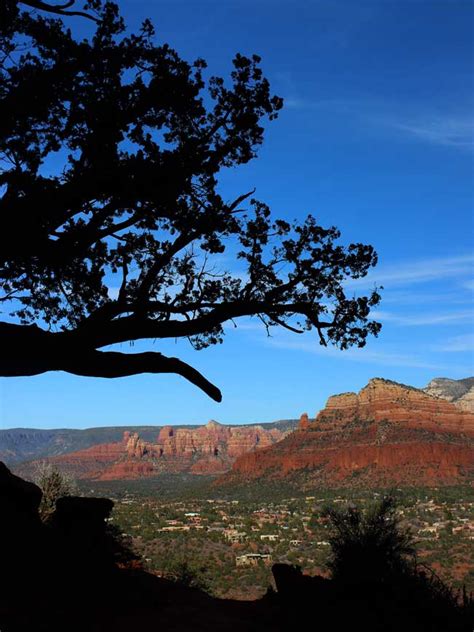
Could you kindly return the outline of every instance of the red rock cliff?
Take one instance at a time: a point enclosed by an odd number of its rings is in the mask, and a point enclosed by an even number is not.
[[[105,480],[140,478],[165,473],[219,474],[228,471],[237,457],[247,452],[272,445],[288,434],[275,428],[268,430],[259,425],[234,427],[222,425],[215,421],[211,421],[204,426],[192,429],[182,428],[177,429],[172,426],[166,426],[162,428],[155,442],[147,442],[142,440],[137,433],[125,432],[122,442],[104,444],[49,459],[78,478]]]
[[[324,410],[311,423],[303,414],[298,430],[276,445],[238,458],[233,467],[217,484],[234,484],[257,479],[288,478],[303,486],[318,484],[329,486],[360,485],[367,486],[441,484],[453,484],[472,481],[474,473],[474,414],[460,410],[449,402],[431,396],[417,389],[376,378],[358,393],[347,393],[330,397]]]

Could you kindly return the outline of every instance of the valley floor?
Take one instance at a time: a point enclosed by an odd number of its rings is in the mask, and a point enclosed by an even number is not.
[[[275,498],[263,492],[260,499],[246,497],[244,492],[228,498],[207,497],[205,488],[198,495],[195,487],[191,498],[183,487],[167,497],[152,491],[152,485],[132,488],[127,485],[101,486],[94,482],[93,492],[113,496],[116,504],[111,519],[127,536],[147,569],[158,576],[178,580],[203,589],[211,595],[222,598],[247,600],[261,598],[274,584],[271,571],[272,563],[296,564],[308,575],[325,575],[329,555],[328,524],[321,514],[326,506],[342,507],[351,503],[363,508],[380,499],[384,491],[316,490],[308,496]],[[397,501],[399,515],[404,525],[409,526],[417,541],[418,559],[450,586],[470,592],[474,590],[474,489],[454,488],[391,490]]]

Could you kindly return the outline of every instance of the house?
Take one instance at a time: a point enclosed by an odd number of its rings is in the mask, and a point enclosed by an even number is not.
[[[236,543],[243,542],[247,537],[246,533],[244,532],[240,532],[234,529],[226,529],[228,530],[224,530],[224,535],[227,540],[232,543]]]
[[[190,530],[190,526],[180,525],[182,526],[170,526],[164,527],[158,530],[160,532],[167,532],[184,531],[188,531]]]
[[[257,566],[261,562],[268,566],[272,564],[272,556],[268,554],[262,554],[253,553],[249,554],[246,554],[236,557],[236,567],[253,566]]]

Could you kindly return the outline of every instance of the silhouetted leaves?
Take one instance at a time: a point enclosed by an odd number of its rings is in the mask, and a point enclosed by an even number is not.
[[[350,507],[344,510],[334,509],[327,509],[324,515],[329,518],[332,531],[329,541],[331,546],[332,557],[328,565],[335,579],[357,583],[364,581],[388,582],[393,581],[394,575],[411,571],[415,562],[415,553],[414,538],[408,527],[401,526],[393,498],[387,496],[379,503],[372,506],[365,515],[358,507]]]
[[[321,344],[333,343],[343,349],[353,345],[364,346],[368,335],[378,335],[380,324],[370,319],[370,309],[379,303],[378,290],[358,298],[346,294],[344,282],[364,276],[378,259],[372,247],[364,244],[338,245],[338,229],[320,227],[312,216],[301,222],[273,218],[268,206],[246,191],[232,200],[224,200],[217,186],[221,170],[249,163],[263,142],[264,121],[277,118],[283,99],[272,94],[257,56],[235,55],[229,80],[207,75],[205,61],[186,62],[167,44],[156,44],[153,25],[146,19],[138,33],[128,33],[116,4],[95,0],[84,7],[99,20],[92,36],[78,41],[62,21],[48,11],[20,11],[22,4],[47,9],[42,2],[19,3],[8,0],[0,26],[0,255],[1,303],[20,325],[2,324],[0,338],[9,338],[0,365],[2,375],[29,375],[59,369],[83,375],[113,377],[143,372],[173,372],[181,374],[219,401],[220,391],[184,362],[158,354],[108,354],[97,350],[107,345],[141,339],[185,338],[198,350],[223,341],[225,322],[244,316],[257,316],[267,328],[284,327],[294,332],[316,329]],[[26,325],[34,323],[47,327],[49,334]]]

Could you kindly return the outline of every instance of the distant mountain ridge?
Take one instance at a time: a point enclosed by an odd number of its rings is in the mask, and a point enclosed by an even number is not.
[[[22,428],[0,429],[0,460],[9,465],[14,465],[26,461],[42,459],[57,456],[90,448],[102,444],[107,444],[121,441],[125,431],[138,434],[143,441],[150,442],[154,441],[165,424],[153,426],[148,425],[134,426],[99,427],[84,429],[38,429]],[[298,419],[291,419],[257,424],[230,424],[229,427],[246,427],[259,425],[268,430],[276,428],[283,432],[295,428],[298,423]],[[181,423],[172,428],[194,429],[198,428],[199,424],[186,425]]]
[[[129,480],[150,477],[156,477],[162,474],[191,474],[198,475],[221,474],[229,470],[237,457],[261,447],[267,447],[283,439],[291,430],[281,431],[278,427],[266,428],[262,425],[249,425],[227,426],[212,420],[205,425],[196,428],[168,426],[162,427],[158,435],[151,441],[146,441],[135,432],[125,431],[120,441],[95,445],[85,449],[56,456],[49,457],[48,461],[77,479],[96,480]],[[31,478],[39,464],[38,460],[16,465],[16,471],[27,478]]]
[[[419,482],[444,484],[472,480],[474,467],[473,439],[474,433],[474,415],[469,413],[474,387],[474,377],[458,380],[435,378],[424,390],[376,377],[358,393],[345,393],[331,397],[314,422],[303,414],[299,424],[296,419],[259,424],[225,425],[212,421],[205,425],[122,426],[90,428],[83,430],[60,429],[54,430],[24,429],[0,430],[0,459],[14,466],[21,475],[30,476],[40,460],[48,459],[77,478],[104,480],[127,480],[174,473],[219,475],[234,469],[223,477],[224,482],[258,481],[269,476],[276,480],[282,476],[299,481],[302,485],[315,480],[325,485],[366,484],[404,484],[411,479]]]

